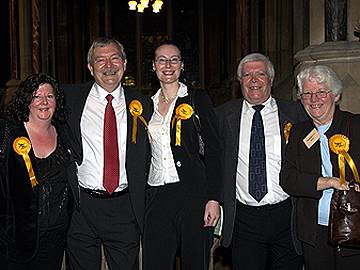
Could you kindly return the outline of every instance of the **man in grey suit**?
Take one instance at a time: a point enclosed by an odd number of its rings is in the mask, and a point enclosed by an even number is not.
[[[292,201],[279,185],[279,176],[282,157],[291,125],[296,122],[301,121],[305,116],[300,104],[292,101],[282,101],[271,97],[271,89],[275,73],[273,66],[269,59],[260,53],[254,53],[246,56],[240,61],[237,73],[241,86],[244,98],[230,101],[217,108],[221,139],[224,144],[223,169],[224,191],[224,220],[223,245],[232,247],[233,270],[296,269],[301,269],[301,258],[295,251],[291,225]]]

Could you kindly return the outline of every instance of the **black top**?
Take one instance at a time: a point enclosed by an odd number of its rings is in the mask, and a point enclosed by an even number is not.
[[[69,162],[69,158],[63,145],[59,142],[55,150],[46,158],[35,158],[35,163],[36,163],[39,186],[39,209],[38,213],[39,217],[39,227],[40,231],[51,229],[55,227],[67,225],[69,215],[68,210],[68,187],[66,175],[66,169]]]

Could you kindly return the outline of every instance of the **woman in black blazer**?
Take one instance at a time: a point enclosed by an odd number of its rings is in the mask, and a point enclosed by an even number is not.
[[[70,200],[68,184],[67,169],[74,163],[71,156],[70,137],[65,126],[65,122],[67,115],[63,93],[54,79],[45,74],[34,74],[27,77],[20,85],[10,106],[2,116],[0,120],[0,261],[1,269],[33,270],[50,269],[56,270],[61,268],[66,241],[66,236],[70,214]]]
[[[167,42],[156,48],[153,66],[161,87],[152,98],[154,103],[154,112],[148,126],[152,153],[148,184],[143,242],[143,261],[145,270],[165,270],[172,269],[178,248],[181,255],[182,269],[193,270],[207,269],[213,229],[219,219],[219,202],[221,201],[220,160],[221,149],[215,115],[208,95],[202,91],[194,91],[178,80],[184,65],[179,48],[171,42]],[[201,135],[205,145],[203,159],[199,152],[199,135]],[[197,114],[199,119],[195,118]]]
[[[297,82],[299,89],[298,93],[303,105],[311,120],[294,125],[291,129],[289,141],[282,167],[280,184],[286,192],[295,197],[296,203],[296,221],[297,235],[302,244],[306,270],[311,269],[358,269],[360,262],[360,249],[351,249],[333,246],[328,243],[329,212],[332,194],[334,190],[348,190],[348,184],[341,184],[339,177],[338,155],[330,150],[331,144],[330,138],[335,134],[348,136],[350,143],[349,153],[358,168],[360,168],[360,116],[340,110],[337,106],[342,92],[342,84],[335,72],[327,66],[318,65],[303,69],[297,76]],[[352,179],[352,173],[349,169],[346,173],[346,180]]]

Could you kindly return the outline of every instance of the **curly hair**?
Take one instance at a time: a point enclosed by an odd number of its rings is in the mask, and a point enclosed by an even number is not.
[[[17,89],[15,94],[11,102],[6,110],[9,113],[17,120],[20,122],[28,122],[29,120],[30,109],[29,107],[33,99],[34,95],[40,86],[44,84],[49,84],[53,89],[55,97],[56,104],[56,108],[54,114],[52,118],[52,122],[65,122],[68,116],[68,110],[66,107],[64,94],[61,88],[59,88],[57,81],[49,75],[42,73],[36,74],[29,75],[26,79],[22,81]]]

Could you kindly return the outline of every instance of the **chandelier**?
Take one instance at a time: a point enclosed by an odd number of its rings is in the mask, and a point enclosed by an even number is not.
[[[162,0],[140,0],[139,2],[134,0],[130,0],[129,2],[128,0],[129,10],[137,10],[137,12],[142,13],[144,12],[144,9],[149,7],[151,1],[152,3],[153,12],[156,13],[160,12],[163,2]]]

